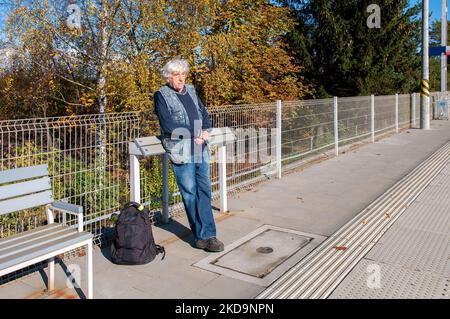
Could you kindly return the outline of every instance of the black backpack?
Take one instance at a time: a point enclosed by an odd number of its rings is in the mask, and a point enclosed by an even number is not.
[[[148,209],[136,202],[127,202],[124,206],[120,213],[115,227],[113,240],[111,248],[111,259],[113,263],[121,265],[139,265],[151,262],[159,253],[163,253],[163,260],[165,256],[164,247],[155,244],[150,221]]]

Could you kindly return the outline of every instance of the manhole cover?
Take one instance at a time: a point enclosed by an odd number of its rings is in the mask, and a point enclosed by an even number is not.
[[[274,281],[305,257],[321,243],[326,239],[322,236],[269,225],[264,225],[242,238],[226,246],[223,252],[216,254],[212,254],[196,263],[194,265],[203,269],[255,284],[267,287]]]
[[[269,229],[250,239],[221,257],[217,258],[213,264],[221,267],[230,269],[259,278],[263,278],[284,261],[309,243],[313,239],[302,235],[271,229]]]

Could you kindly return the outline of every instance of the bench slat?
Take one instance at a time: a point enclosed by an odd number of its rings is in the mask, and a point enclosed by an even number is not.
[[[32,249],[50,244],[56,240],[68,237],[78,232],[74,229],[67,228],[60,232],[52,233],[45,237],[40,238],[30,242],[26,242],[18,246],[14,246],[9,248],[5,248],[4,250],[0,251],[0,260],[7,259],[12,255],[20,253]]]
[[[9,198],[26,195],[51,189],[51,183],[49,177],[44,177],[38,179],[17,183],[5,185],[6,186],[0,186],[0,201]]]
[[[14,244],[16,241],[21,240],[28,237],[48,231],[53,228],[57,228],[61,227],[61,224],[57,223],[52,223],[54,224],[50,224],[38,227],[34,229],[30,230],[0,239],[0,248],[1,248],[7,245]]]
[[[50,236],[54,236],[59,233],[63,232],[69,228],[60,224],[56,224],[60,226],[59,227],[53,228],[46,228],[46,230],[41,232],[36,232],[31,236],[22,236],[18,238],[14,241],[12,242],[7,243],[9,244],[0,245],[0,257],[2,256],[3,252],[12,248],[17,247],[19,250],[21,246],[25,245],[34,241],[39,241],[49,237]]]
[[[83,241],[91,239],[93,235],[85,232],[81,233],[77,232],[68,237],[62,238],[41,246],[9,256],[9,257],[0,259],[0,275],[3,269],[4,270],[10,267],[24,263],[33,259],[51,252],[59,250],[69,246],[74,245]]]
[[[0,184],[8,183],[11,182],[15,182],[27,179],[41,177],[49,175],[48,170],[48,164],[44,164],[40,165],[34,166],[12,169],[3,171],[0,171]]]
[[[7,214],[7,213],[16,212],[25,209],[32,208],[52,203],[53,202],[51,190],[47,191],[12,199],[0,201],[0,215]]]

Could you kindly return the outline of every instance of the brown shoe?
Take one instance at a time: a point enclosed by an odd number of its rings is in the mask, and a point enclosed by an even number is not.
[[[195,245],[195,247],[201,249],[205,249],[207,246],[207,240],[196,240]]]
[[[212,237],[206,240],[207,244],[205,248],[206,251],[213,252],[220,252],[224,250],[224,244],[219,240],[215,237]]]

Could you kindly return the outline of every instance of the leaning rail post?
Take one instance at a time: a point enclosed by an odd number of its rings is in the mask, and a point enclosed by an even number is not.
[[[226,149],[227,144],[234,143],[236,139],[235,135],[230,128],[226,127],[222,128],[216,128],[212,129],[209,135],[208,141],[209,145],[218,145],[218,152],[219,180],[220,212],[224,213],[228,212],[227,187],[227,174],[226,170],[227,166],[227,147]]]
[[[130,153],[130,199],[131,201],[140,202],[141,198],[140,189],[140,172],[139,161],[138,156]]]
[[[218,147],[219,167],[219,183],[220,205],[220,211],[223,212],[228,212],[227,199],[227,190],[226,169],[226,145],[222,145]]]
[[[140,168],[139,159],[146,157],[158,155],[165,155],[165,151],[160,140],[155,136],[146,137],[138,138],[129,143],[129,151],[131,163],[130,164],[130,200],[140,203],[141,202],[140,187]],[[163,177],[162,212],[161,220],[163,223],[167,223],[169,218],[168,203],[168,169],[166,156],[163,156]]]
[[[167,153],[164,153],[163,156],[162,175],[163,173],[162,180],[163,185],[162,190],[162,223],[168,223],[169,219],[169,159]]]

